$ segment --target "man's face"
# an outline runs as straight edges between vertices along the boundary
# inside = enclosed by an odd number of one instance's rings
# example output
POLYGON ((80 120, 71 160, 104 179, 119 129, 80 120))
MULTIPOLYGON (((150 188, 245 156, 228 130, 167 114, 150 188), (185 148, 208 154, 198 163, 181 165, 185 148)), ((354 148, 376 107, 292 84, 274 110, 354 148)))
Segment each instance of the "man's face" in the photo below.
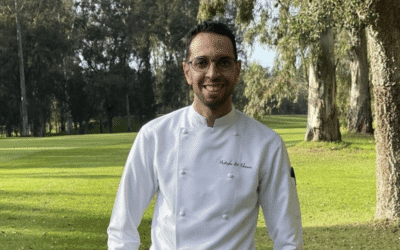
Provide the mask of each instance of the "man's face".
POLYGON ((228 37, 214 33, 206 32, 202 32, 195 36, 190 45, 190 56, 188 60, 193 62, 195 58, 202 57, 208 58, 211 63, 206 71, 196 71, 189 63, 185 62, 183 64, 183 71, 188 85, 192 86, 195 95, 194 100, 195 105, 205 106, 211 109, 215 110, 222 107, 230 108, 231 104, 231 96, 240 74, 241 62, 234 62, 233 67, 226 71, 222 70, 217 67, 216 60, 222 57, 226 57, 235 58, 232 42, 228 37))

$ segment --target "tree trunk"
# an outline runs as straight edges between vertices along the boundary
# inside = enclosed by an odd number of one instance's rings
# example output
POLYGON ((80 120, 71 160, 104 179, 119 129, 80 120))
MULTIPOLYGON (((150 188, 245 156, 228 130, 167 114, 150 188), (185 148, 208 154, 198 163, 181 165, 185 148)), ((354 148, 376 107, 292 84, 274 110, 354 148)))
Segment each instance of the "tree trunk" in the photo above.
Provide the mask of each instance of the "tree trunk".
POLYGON ((348 131, 352 132, 369 134, 373 133, 372 121, 371 100, 369 82, 369 67, 367 55, 367 41, 365 27, 361 30, 353 30, 350 34, 352 46, 350 53, 351 84, 350 101, 350 107, 347 115, 348 125, 348 131))
POLYGON ((36 136, 40 137, 44 137, 45 133, 45 119, 43 114, 40 114, 39 118, 38 131, 38 135, 36 136))
POLYGON ((18 46, 19 66, 20 77, 21 99, 21 105, 22 127, 22 134, 23 136, 27 136, 29 135, 28 114, 27 107, 26 88, 25 83, 24 62, 23 56, 22 39, 22 33, 19 16, 19 11, 18 0, 15 0, 16 16, 16 22, 18 46))
POLYGON ((376 144, 377 184, 377 192, 376 219, 400 219, 400 15, 400 1, 378 0, 372 6, 376 11, 378 18, 376 22, 372 22, 372 26, 368 29, 368 46, 371 60, 372 82, 374 87, 376 128, 375 133, 376 144))
POLYGON ((336 85, 335 70, 334 47, 333 32, 331 28, 328 28, 321 36, 320 44, 313 48, 313 59, 310 64, 309 83, 309 93, 308 112, 307 129, 305 139, 307 141, 340 141, 341 137, 337 112, 335 101, 336 95, 336 85))
POLYGON ((111 114, 107 114, 107 123, 108 133, 112 133, 112 129, 113 123, 112 124, 113 116, 111 114))
POLYGON ((67 71, 67 59, 66 59, 68 55, 64 55, 63 64, 63 71, 65 83, 65 89, 66 103, 65 101, 66 108, 66 112, 65 114, 67 122, 67 134, 70 135, 72 134, 72 116, 71 111, 70 98, 69 94, 67 90, 68 80, 69 82, 67 71))

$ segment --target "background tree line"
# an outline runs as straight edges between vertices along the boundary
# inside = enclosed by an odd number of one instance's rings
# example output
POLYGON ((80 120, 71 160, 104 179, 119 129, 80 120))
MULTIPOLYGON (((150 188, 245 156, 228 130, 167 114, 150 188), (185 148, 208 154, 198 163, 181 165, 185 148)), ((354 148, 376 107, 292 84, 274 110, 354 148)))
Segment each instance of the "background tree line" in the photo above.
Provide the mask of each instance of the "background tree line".
MULTIPOLYGON (((181 73, 181 63, 183 59, 184 35, 196 24, 199 6, 199 1, 121 0, 0 0, 0 60, 2 66, 0 72, 0 131, 8 136, 17 135, 43 136, 51 131, 70 133, 86 133, 95 126, 101 130, 111 132, 115 117, 124 117, 127 121, 127 131, 137 130, 142 124, 160 114, 172 111, 191 103, 191 92, 181 73)), ((263 112, 276 114, 293 113, 305 113, 307 100, 305 93, 306 89, 304 83, 297 97, 287 96, 283 100, 270 91, 275 98, 263 105, 263 112)), ((226 4, 224 13, 220 18, 229 24, 237 33, 239 54, 244 66, 244 72, 251 71, 253 66, 247 64, 247 54, 244 33, 235 22, 235 16, 241 13, 235 4, 226 4)), ((253 98, 251 92, 245 96, 245 88, 251 86, 249 78, 243 77, 233 96, 236 108, 243 111, 253 98)), ((262 69, 271 83, 278 77, 273 69, 262 69)), ((263 89, 258 89, 259 93, 263 94, 263 89)))
POLYGON ((171 1, 149 0, 83 0, 79 1, 65 0, 0 0, 0 7, 0 104, 0 124, 7 135, 22 134, 24 130, 22 120, 26 114, 30 133, 36 136, 43 136, 52 124, 56 124, 50 120, 57 115, 61 126, 60 130, 70 133, 74 129, 84 134, 91 125, 91 121, 97 121, 111 133, 113 117, 119 116, 128 117, 128 130, 133 131, 133 116, 138 126, 155 117, 157 112, 167 112, 190 103, 189 89, 185 86, 180 67, 183 56, 184 35, 195 25, 199 2, 178 0, 171 1), (25 100, 27 111, 24 115, 22 104, 25 100), (21 92, 26 92, 26 99, 22 98, 21 92), (22 45, 20 51, 18 46, 19 40, 22 45), (21 67, 24 72, 21 77, 21 67))

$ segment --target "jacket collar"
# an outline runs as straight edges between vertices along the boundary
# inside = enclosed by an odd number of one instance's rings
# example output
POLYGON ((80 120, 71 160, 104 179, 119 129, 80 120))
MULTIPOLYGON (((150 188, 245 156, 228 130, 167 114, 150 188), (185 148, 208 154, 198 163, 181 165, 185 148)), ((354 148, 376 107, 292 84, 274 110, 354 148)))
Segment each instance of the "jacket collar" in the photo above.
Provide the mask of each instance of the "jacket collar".
MULTIPOLYGON (((232 108, 230 112, 226 115, 222 117, 216 119, 213 128, 227 127, 236 123, 237 117, 236 111, 234 107, 232 105, 232 108)), ((188 114, 189 124, 194 127, 206 127, 208 128, 206 118, 201 115, 195 111, 193 106, 192 104, 189 108, 188 114)))

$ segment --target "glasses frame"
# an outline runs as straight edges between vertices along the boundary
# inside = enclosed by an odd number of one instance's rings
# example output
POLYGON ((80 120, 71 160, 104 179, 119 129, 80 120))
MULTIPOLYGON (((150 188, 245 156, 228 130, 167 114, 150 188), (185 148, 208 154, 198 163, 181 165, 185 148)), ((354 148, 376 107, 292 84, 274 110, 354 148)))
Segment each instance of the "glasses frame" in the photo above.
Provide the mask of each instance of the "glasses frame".
POLYGON ((217 58, 213 60, 205 56, 197 56, 199 57, 195 57, 193 60, 186 62, 193 67, 191 68, 197 72, 205 72, 209 69, 212 62, 215 62, 216 66, 220 71, 225 72, 231 70, 238 61, 234 58, 229 56, 222 56, 217 58), (208 63, 207 67, 203 69, 196 69, 193 64, 197 59, 199 59, 202 58, 207 59, 208 63), (225 59, 227 58, 231 59, 233 63, 231 67, 226 69, 220 68, 218 65, 218 61, 221 59, 225 59))

